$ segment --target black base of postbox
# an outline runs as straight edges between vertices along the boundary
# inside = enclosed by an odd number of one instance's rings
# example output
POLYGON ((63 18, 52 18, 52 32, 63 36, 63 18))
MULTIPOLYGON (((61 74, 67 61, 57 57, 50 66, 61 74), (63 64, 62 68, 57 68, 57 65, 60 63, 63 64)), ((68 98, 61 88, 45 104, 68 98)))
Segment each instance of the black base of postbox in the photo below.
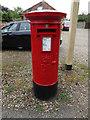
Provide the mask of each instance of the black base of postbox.
POLYGON ((38 85, 33 81, 34 95, 39 99, 43 100, 47 100, 55 96, 57 92, 57 88, 58 82, 55 84, 51 86, 42 86, 38 85))

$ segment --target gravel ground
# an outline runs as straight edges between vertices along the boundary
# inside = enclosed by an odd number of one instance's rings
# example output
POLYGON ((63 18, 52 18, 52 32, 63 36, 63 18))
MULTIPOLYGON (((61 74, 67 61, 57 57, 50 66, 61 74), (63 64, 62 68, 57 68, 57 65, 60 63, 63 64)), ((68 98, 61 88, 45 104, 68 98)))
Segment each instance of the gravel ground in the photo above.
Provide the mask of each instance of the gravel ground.
MULTIPOLYGON (((2 91, 2 85, 1 87, 2 83, 1 79, 0 80, 0 118, 1 120, 2 112, 2 94, 1 89, 2 91)), ((2 70, 1 63, 2 65, 2 53, 0 53, 0 78, 1 78, 2 70)), ((0 35, 0 37, 1 37, 1 36, 0 35)))
POLYGON ((76 41, 75 46, 74 56, 73 67, 72 71, 66 71, 65 68, 65 61, 67 48, 68 32, 62 32, 63 38, 63 43, 60 49, 59 71, 58 76, 59 81, 58 82, 58 88, 57 95, 53 98, 49 100, 46 101, 42 101, 38 99, 34 96, 33 89, 33 85, 32 78, 33 74, 32 71, 32 67, 31 52, 29 51, 3 51, 2 54, 2 82, 3 88, 2 86, 3 96, 2 94, 3 100, 3 106, 2 117, 5 118, 87 118, 88 114, 88 66, 87 68, 88 62, 88 48, 87 50, 88 42, 88 38, 87 36, 88 30, 81 29, 77 29, 76 41))

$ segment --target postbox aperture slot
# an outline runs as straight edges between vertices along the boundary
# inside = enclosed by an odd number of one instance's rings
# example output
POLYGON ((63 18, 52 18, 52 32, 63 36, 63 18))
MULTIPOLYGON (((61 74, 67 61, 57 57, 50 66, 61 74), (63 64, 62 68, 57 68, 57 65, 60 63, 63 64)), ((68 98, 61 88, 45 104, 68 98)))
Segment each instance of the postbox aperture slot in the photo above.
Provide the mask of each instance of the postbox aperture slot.
POLYGON ((56 30, 57 29, 37 29, 37 32, 40 33, 50 32, 54 32, 55 34, 56 30))

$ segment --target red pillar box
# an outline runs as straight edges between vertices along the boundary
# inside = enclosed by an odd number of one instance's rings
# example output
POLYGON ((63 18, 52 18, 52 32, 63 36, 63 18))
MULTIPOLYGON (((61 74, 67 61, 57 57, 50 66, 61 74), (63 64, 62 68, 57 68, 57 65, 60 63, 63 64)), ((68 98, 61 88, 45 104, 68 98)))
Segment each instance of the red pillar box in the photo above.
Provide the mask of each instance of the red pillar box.
POLYGON ((62 18, 66 17, 66 14, 64 13, 53 11, 45 11, 41 10, 43 11, 35 11, 28 13, 25 14, 25 15, 31 22, 30 21, 31 27, 31 38, 32 56, 33 74, 34 92, 36 97, 43 99, 49 98, 52 96, 54 96, 57 90, 58 74, 58 67, 59 55, 60 37, 60 22, 62 18))

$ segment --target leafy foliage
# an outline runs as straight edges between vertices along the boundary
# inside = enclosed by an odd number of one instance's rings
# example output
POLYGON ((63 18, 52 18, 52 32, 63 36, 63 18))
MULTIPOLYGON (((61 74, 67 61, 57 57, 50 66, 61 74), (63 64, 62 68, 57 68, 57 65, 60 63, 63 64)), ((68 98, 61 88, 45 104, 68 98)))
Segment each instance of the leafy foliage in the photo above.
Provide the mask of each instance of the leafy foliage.
POLYGON ((0 9, 0 21, 2 21, 2 15, 3 13, 0 9))
POLYGON ((13 9, 15 10, 13 11, 12 12, 12 16, 14 20, 16 20, 20 19, 20 15, 23 10, 21 9, 23 8, 18 7, 13 9))
POLYGON ((3 22, 8 22, 14 20, 21 20, 21 16, 20 15, 22 11, 23 11, 21 7, 14 8, 14 10, 11 10, 3 6, 0 7, 1 8, 0 13, 0 20, 5 21, 3 22))
POLYGON ((7 22, 12 21, 12 16, 11 11, 7 11, 9 12, 3 12, 2 17, 2 21, 3 21, 7 22))
POLYGON ((84 13, 80 14, 78 16, 78 22, 85 22, 83 21, 88 22, 88 15, 84 13))

